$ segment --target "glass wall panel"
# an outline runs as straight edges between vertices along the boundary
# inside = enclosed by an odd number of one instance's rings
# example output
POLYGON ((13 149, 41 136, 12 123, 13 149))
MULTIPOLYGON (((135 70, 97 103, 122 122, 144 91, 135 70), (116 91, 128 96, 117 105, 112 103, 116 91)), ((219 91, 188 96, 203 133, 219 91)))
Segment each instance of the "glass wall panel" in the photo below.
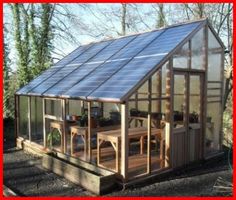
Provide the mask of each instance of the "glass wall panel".
POLYGON ((69 115, 81 115, 81 106, 82 104, 83 106, 82 101, 78 100, 70 100, 68 101, 69 109, 69 115))
POLYGON ((148 98, 148 81, 146 81, 138 90, 138 98, 148 98))
POLYGON ((221 46, 212 32, 208 27, 208 49, 211 50, 215 49, 216 48, 221 48, 221 46))
POLYGON ((37 143, 41 145, 43 145, 43 113, 42 98, 38 97, 31 97, 31 139, 32 141, 37 143))
POLYGON ((220 149, 219 144, 219 139, 221 123, 221 112, 220 114, 221 108, 221 104, 220 102, 218 103, 208 103, 207 106, 207 120, 206 129, 205 148, 205 154, 208 155, 215 152, 220 149))
POLYGON ((18 136, 22 137, 26 139, 29 139, 29 133, 28 122, 29 124, 28 119, 28 97, 24 96, 19 96, 19 131, 18 136))
POLYGON ((46 99, 45 102, 46 110, 46 114, 51 115, 58 117, 62 117, 62 107, 61 102, 63 102, 59 99, 60 100, 56 100, 46 99))
POLYGON ((117 136, 121 136, 121 131, 120 127, 121 121, 120 104, 112 103, 103 103, 103 116, 99 117, 94 117, 94 119, 97 123, 97 125, 92 127, 91 143, 92 151, 92 162, 99 165, 99 166, 107 168, 113 171, 118 171, 118 168, 120 168, 120 165, 117 165, 117 161, 121 160, 120 159, 120 141, 116 140, 117 136), (109 135, 109 137, 104 137, 104 135, 109 135))
POLYGON ((200 81, 200 76, 196 76, 192 75, 190 77, 190 85, 189 96, 189 123, 199 123, 200 117, 200 106, 201 101, 200 96, 200 89, 201 89, 200 85, 201 79, 200 81))
POLYGON ((208 54, 208 81, 220 81, 221 79, 221 54, 215 54, 209 51, 208 54))
POLYGON ((174 111, 173 115, 174 113, 173 119, 174 117, 174 126, 175 128, 179 128, 184 126, 184 120, 185 102, 185 98, 186 100, 185 93, 185 75, 174 75, 174 103, 173 107, 174 111))
POLYGON ((173 59, 173 67, 176 68, 188 68, 189 52, 189 43, 187 42, 178 52, 174 54, 173 59))
POLYGON ((166 75, 168 71, 167 69, 167 65, 170 63, 166 62, 152 77, 152 98, 166 97, 164 96, 166 96, 166 75))
POLYGON ((191 42, 191 59, 192 57, 191 64, 191 68, 194 69, 204 69, 203 61, 204 55, 204 29, 200 29, 192 39, 191 42))

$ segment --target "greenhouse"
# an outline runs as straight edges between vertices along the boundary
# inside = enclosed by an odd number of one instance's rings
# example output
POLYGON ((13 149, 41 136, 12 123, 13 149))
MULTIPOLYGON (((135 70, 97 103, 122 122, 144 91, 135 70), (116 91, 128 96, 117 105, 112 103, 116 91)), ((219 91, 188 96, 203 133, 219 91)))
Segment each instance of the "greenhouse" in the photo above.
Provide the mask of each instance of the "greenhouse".
MULTIPOLYGON (((209 158, 215 156, 221 152, 222 135, 222 108, 224 57, 224 45, 206 18, 201 20, 174 25, 149 32, 126 36, 80 46, 29 83, 17 91, 15 95, 16 115, 16 134, 18 146, 36 151, 58 160, 50 161, 51 170, 85 186, 84 180, 88 181, 90 175, 83 176, 91 171, 103 174, 102 178, 108 176, 107 180, 101 180, 101 184, 106 185, 109 179, 126 183, 139 180, 184 166, 189 163, 209 158), (77 171, 72 166, 76 166, 81 169, 76 177, 77 171), (71 168, 67 171, 67 164, 73 163, 71 168), (75 180, 72 176, 82 180, 75 180), (63 168, 64 172, 58 172, 63 168)), ((96 186, 89 187, 101 187, 97 193, 109 186, 96 186)))

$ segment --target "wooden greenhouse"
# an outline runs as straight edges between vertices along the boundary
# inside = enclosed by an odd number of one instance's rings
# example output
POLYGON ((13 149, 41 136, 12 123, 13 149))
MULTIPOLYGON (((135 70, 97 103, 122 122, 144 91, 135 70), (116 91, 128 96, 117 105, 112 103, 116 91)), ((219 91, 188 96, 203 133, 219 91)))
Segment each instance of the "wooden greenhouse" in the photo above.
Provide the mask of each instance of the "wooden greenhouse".
POLYGON ((128 184, 167 172, 190 163, 215 156, 221 152, 222 136, 222 107, 224 56, 224 45, 206 18, 202 20, 179 24, 144 33, 89 44, 79 47, 15 93, 16 115, 16 126, 17 146, 43 154, 43 166, 99 194, 112 186, 113 182, 119 182, 128 184))

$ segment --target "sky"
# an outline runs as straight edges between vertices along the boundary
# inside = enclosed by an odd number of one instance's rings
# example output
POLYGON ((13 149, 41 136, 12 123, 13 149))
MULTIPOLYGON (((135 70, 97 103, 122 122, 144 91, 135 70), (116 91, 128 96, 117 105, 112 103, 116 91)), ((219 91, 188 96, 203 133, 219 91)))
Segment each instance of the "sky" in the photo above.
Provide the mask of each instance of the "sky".
MULTIPOLYGON (((60 21, 67 25, 68 30, 76 39, 76 41, 69 41, 67 32, 59 32, 63 37, 55 36, 53 43, 55 47, 54 51, 56 51, 51 55, 56 58, 60 58, 61 58, 69 53, 79 46, 79 45, 97 41, 104 39, 108 37, 116 37, 118 36, 117 32, 121 32, 120 15, 120 10, 121 4, 89 4, 89 6, 84 4, 61 4, 57 5, 57 10, 63 14, 58 17, 57 23, 60 21), (67 11, 71 14, 70 18, 64 16, 67 11), (111 29, 109 30, 102 29, 108 25, 111 29), (114 17, 109 18, 110 15, 114 17), (93 36, 89 35, 93 34, 93 36)), ((146 31, 150 30, 155 29, 156 19, 157 12, 151 4, 137 4, 136 3, 137 7, 129 6, 128 13, 127 12, 129 20, 133 22, 132 23, 137 25, 136 29, 135 31, 132 27, 128 29, 128 34, 146 31), (135 11, 135 19, 129 16, 132 16, 136 8, 138 9, 139 16, 135 11), (144 23, 140 23, 139 21, 134 21, 142 18, 144 23), (133 13, 130 15, 129 11, 133 13)), ((168 24, 172 24, 181 22, 186 20, 185 18, 181 18, 178 16, 183 15, 183 11, 178 6, 171 4, 165 4, 165 8, 166 18, 168 20, 168 24)), ((8 5, 4 4, 4 23, 6 23, 8 30, 11 31, 13 30, 12 25, 12 17, 8 5)), ((9 34, 8 40, 9 46, 11 50, 10 55, 12 62, 12 67, 14 71, 16 68, 16 55, 13 38, 9 34)), ((56 62, 57 60, 53 60, 56 62)))

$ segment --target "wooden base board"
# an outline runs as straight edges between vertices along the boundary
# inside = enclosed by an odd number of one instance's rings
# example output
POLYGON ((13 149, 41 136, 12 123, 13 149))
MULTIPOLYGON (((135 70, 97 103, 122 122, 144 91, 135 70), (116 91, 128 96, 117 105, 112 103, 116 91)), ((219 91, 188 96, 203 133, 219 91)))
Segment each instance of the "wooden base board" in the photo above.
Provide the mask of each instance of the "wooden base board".
POLYGON ((42 162, 42 166, 47 169, 59 175, 64 177, 74 183, 80 185, 86 189, 96 194, 96 195, 100 195, 111 190, 115 185, 116 181, 115 180, 115 176, 111 171, 109 175, 105 175, 99 174, 96 172, 89 170, 86 169, 72 163, 66 161, 52 154, 52 155, 48 154, 44 154, 43 157, 42 162))

